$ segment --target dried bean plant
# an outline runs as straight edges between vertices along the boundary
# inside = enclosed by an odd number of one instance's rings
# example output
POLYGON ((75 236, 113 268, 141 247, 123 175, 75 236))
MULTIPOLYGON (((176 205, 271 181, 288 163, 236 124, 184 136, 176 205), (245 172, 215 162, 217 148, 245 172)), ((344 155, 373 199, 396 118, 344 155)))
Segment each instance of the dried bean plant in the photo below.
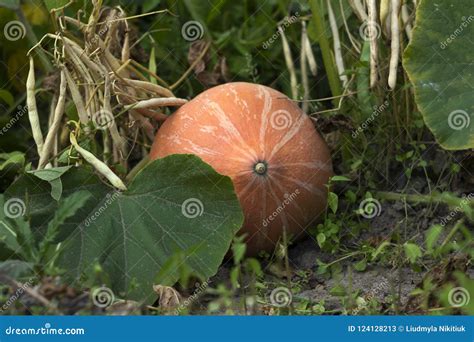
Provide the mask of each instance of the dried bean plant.
MULTIPOLYGON (((102 7, 102 1, 94 0, 92 13, 87 23, 64 15, 64 7, 50 11, 57 21, 58 32, 46 34, 29 52, 30 58, 30 69, 27 81, 27 103, 33 135, 39 157, 37 169, 48 168, 61 162, 78 163, 84 162, 90 164, 115 187, 121 190, 127 189, 122 180, 112 169, 120 169, 122 174, 126 174, 132 166, 129 162, 133 153, 133 160, 146 160, 147 148, 152 143, 157 126, 167 118, 165 107, 175 107, 183 105, 187 100, 175 97, 168 84, 153 72, 131 58, 135 41, 132 42, 130 20, 144 15, 127 17, 121 7, 102 7), (36 49, 43 49, 52 60, 59 78, 59 82, 53 82, 55 89, 50 112, 49 128, 44 138, 40 125, 40 119, 45 113, 38 113, 35 95, 35 68, 33 54, 36 49), (74 106, 77 113, 77 120, 72 120, 65 115, 71 112, 69 106, 74 106), (154 78, 157 82, 150 82, 150 78, 154 78)), ((164 13, 168 11, 158 11, 143 15, 164 13)))

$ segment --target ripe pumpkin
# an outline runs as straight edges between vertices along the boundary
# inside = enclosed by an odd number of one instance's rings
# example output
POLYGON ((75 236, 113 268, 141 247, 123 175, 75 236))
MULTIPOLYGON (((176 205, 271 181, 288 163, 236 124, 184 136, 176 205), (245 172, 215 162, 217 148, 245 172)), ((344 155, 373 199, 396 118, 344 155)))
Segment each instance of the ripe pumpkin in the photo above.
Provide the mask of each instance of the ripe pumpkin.
POLYGON ((247 249, 249 255, 254 255, 261 250, 271 251, 282 236, 285 227, 288 234, 298 237, 326 207, 327 199, 327 190, 325 185, 332 174, 332 167, 329 150, 308 116, 301 111, 297 105, 281 93, 265 86, 248 83, 239 82, 225 84, 209 89, 181 107, 166 121, 157 133, 150 155, 152 160, 174 154, 190 153, 198 155, 218 172, 232 178, 245 218, 241 233, 247 233, 247 249))

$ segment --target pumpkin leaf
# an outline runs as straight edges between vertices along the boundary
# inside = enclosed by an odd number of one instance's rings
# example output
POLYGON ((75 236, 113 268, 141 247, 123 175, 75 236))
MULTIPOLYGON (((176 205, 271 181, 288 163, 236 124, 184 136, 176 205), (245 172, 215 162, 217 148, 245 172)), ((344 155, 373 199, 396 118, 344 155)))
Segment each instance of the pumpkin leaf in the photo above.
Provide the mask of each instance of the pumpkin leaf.
MULTIPOLYGON (((66 276, 72 280, 90 272, 93 264, 99 262, 111 280, 111 288, 118 293, 127 293, 130 298, 150 301, 153 297, 153 281, 159 272, 176 253, 186 252, 184 261, 198 277, 205 279, 215 274, 231 244, 232 239, 243 223, 243 215, 230 178, 219 174, 195 155, 171 155, 171 156, 153 161, 136 176, 126 191, 112 198, 105 198, 89 213, 88 218, 78 225, 75 230, 62 245, 63 249, 58 263, 68 272, 66 276)), ((161 285, 173 285, 179 278, 179 270, 175 268, 159 280, 161 285)))
POLYGON ((433 133, 437 141, 445 148, 451 150, 474 148, 474 99, 472 95, 474 88, 473 62, 474 58, 474 15, 474 2, 467 0, 445 1, 425 1, 420 2, 416 12, 416 22, 411 41, 404 54, 404 65, 411 81, 415 88, 415 100, 422 114, 426 124, 433 133))

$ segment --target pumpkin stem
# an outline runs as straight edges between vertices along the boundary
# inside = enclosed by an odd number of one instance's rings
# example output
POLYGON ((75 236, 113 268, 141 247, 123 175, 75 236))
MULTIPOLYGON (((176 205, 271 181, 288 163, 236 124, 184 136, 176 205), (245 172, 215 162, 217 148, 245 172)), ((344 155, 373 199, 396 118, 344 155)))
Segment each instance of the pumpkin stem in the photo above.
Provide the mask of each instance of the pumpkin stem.
POLYGON ((267 170, 267 166, 266 163, 262 162, 257 162, 254 166, 254 170, 257 174, 261 175, 265 174, 267 170))

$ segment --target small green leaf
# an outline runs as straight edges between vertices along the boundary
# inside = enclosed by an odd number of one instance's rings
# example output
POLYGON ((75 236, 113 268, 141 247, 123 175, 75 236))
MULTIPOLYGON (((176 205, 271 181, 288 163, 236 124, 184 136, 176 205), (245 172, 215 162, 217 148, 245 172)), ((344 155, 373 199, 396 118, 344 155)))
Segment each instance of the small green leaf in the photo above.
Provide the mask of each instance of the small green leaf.
POLYGON ((372 261, 375 261, 378 255, 380 255, 386 247, 390 245, 391 244, 387 241, 385 241, 381 243, 376 250, 372 253, 371 258, 372 256, 372 261))
POLYGON ((333 213, 336 213, 338 206, 338 195, 332 192, 329 192, 328 195, 328 204, 330 208, 333 213))
POLYGON ((51 181, 59 178, 70 169, 73 167, 71 166, 67 166, 63 167, 59 167, 47 169, 45 169, 30 171, 28 173, 33 175, 37 177, 42 180, 48 181, 49 182, 51 181))
POLYGON ((330 181, 331 183, 336 182, 342 182, 351 181, 351 179, 347 177, 340 175, 335 175, 330 178, 330 181))
POLYGON ((408 259, 412 264, 416 262, 422 255, 422 253, 421 249, 415 244, 406 242, 404 245, 405 254, 408 259))
POLYGON ((365 270, 367 266, 367 260, 365 258, 354 264, 355 271, 356 270, 360 272, 361 272, 365 270))
POLYGON ((253 258, 247 258, 245 262, 248 268, 249 269, 258 277, 259 277, 263 276, 263 272, 259 261, 257 259, 253 258))
POLYGON ((317 236, 317 241, 320 248, 322 248, 323 245, 326 240, 326 237, 324 233, 319 233, 317 236))
POLYGON ((47 169, 37 170, 26 172, 33 175, 37 177, 42 180, 49 182, 51 186, 51 197, 57 201, 61 198, 63 188, 62 185, 61 176, 71 169, 72 166, 67 166, 63 167, 59 167, 47 169))
POLYGON ((329 265, 325 263, 318 259, 317 258, 316 262, 318 266, 317 270, 317 274, 320 275, 327 273, 328 266, 329 265))
POLYGON ((426 234, 425 244, 428 251, 432 251, 435 244, 438 240, 443 228, 441 225, 434 225, 434 226, 430 228, 426 234))
POLYGON ((245 254, 246 248, 246 244, 242 242, 240 242, 236 239, 232 245, 232 250, 233 254, 234 262, 236 265, 240 263, 242 260, 245 254))
MULTIPOLYGON (((150 53, 149 62, 149 67, 148 65, 149 70, 156 74, 157 70, 156 60, 155 55, 155 46, 153 46, 150 53)), ((157 84, 157 79, 150 75, 150 82, 156 84, 157 84)))
POLYGON ((347 292, 345 288, 340 284, 335 286, 330 289, 330 293, 331 295, 340 297, 345 296, 347 292))
POLYGON ((240 273, 240 269, 239 267, 235 267, 231 270, 230 275, 230 280, 233 288, 237 289, 240 288, 239 277, 240 273))

